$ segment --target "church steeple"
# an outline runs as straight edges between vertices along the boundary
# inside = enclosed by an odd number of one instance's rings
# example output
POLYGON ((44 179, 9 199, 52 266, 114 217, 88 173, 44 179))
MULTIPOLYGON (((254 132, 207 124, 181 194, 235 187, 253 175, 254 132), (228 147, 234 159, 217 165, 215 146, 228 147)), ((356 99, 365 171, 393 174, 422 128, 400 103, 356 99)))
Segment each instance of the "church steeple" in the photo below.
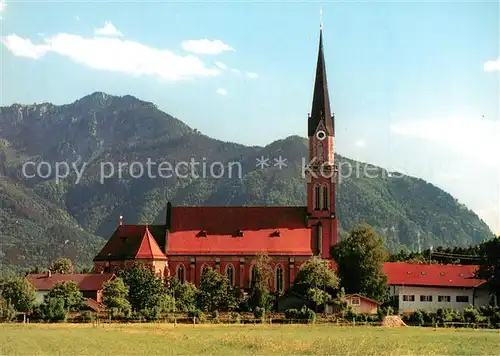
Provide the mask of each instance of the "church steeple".
POLYGON ((326 66, 324 57, 323 42, 323 26, 321 22, 317 64, 313 98, 311 114, 309 118, 308 129, 308 135, 309 137, 314 135, 319 124, 322 122, 328 135, 334 135, 334 125, 333 118, 331 114, 326 73, 326 66))
POLYGON ((335 164, 334 149, 334 120, 331 114, 326 74, 326 69, 323 46, 323 27, 321 22, 318 54, 311 114, 308 119, 309 153, 310 161, 307 166, 308 170, 306 176, 307 182, 308 224, 311 228, 311 236, 315 252, 323 258, 331 259, 330 249, 338 242, 338 228, 335 203, 336 191, 337 168, 335 164))

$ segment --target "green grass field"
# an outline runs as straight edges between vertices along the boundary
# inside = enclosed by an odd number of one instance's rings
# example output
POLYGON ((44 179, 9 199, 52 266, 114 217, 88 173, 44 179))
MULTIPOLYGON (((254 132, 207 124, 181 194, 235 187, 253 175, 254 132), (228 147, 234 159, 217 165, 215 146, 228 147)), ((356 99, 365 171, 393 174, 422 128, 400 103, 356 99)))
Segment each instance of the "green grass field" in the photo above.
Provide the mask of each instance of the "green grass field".
POLYGON ((500 354, 500 332, 492 330, 439 329, 410 327, 406 328, 356 327, 341 327, 330 325, 204 325, 132 324, 102 325, 98 326, 67 324, 9 324, 0 325, 0 355, 220 355, 341 355, 487 355, 500 354))

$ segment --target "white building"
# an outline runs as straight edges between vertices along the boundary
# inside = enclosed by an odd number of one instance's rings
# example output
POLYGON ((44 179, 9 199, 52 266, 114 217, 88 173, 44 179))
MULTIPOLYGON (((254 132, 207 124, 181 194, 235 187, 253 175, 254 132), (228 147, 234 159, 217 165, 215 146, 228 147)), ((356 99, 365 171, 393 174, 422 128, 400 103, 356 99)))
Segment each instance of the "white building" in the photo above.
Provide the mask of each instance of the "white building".
POLYGON ((474 274, 479 266, 462 265, 418 264, 413 264, 401 262, 389 262, 384 264, 384 271, 387 276, 390 287, 390 295, 398 299, 399 313, 409 313, 419 310, 435 312, 439 309, 451 308, 460 311, 469 306, 479 307, 488 305, 490 296, 484 280, 475 278, 474 274))

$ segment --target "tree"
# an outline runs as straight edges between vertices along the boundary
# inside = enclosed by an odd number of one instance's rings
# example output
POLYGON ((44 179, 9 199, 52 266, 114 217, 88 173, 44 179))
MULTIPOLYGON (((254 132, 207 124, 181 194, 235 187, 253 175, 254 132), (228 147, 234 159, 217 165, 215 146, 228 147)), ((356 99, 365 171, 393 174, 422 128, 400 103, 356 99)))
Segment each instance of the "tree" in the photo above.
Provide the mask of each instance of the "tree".
POLYGON ((52 299, 63 300, 63 308, 67 311, 75 312, 79 311, 83 308, 85 304, 85 300, 82 294, 79 290, 76 283, 73 281, 65 281, 54 284, 54 286, 45 297, 44 303, 50 305, 52 299))
POLYGON ((66 305, 65 300, 59 297, 46 297, 44 301, 40 306, 36 308, 32 316, 35 319, 40 319, 53 322, 56 321, 62 321, 66 319, 67 314, 68 310, 65 305, 66 305))
POLYGON ((349 237, 332 248, 332 255, 338 266, 338 274, 340 278, 340 282, 347 294, 358 293, 381 302, 385 301, 387 297, 387 278, 383 270, 383 265, 387 258, 387 253, 384 247, 383 239, 368 225, 364 224, 353 229, 350 233, 349 237))
POLYGON ((136 263, 132 268, 127 269, 122 273, 121 277, 129 289, 128 295, 128 299, 134 312, 148 309, 159 308, 166 290, 160 278, 156 275, 152 269, 140 263, 136 263))
POLYGON ((103 302, 106 307, 111 310, 111 309, 115 310, 120 314, 126 314, 130 309, 130 304, 127 298, 129 292, 129 288, 124 282, 122 278, 118 277, 110 281, 105 282, 103 286, 103 302))
POLYGON ((181 284, 176 278, 172 278, 169 282, 169 289, 168 293, 172 295, 173 299, 173 308, 172 306, 173 311, 182 312, 188 312, 196 309, 196 304, 197 298, 199 291, 194 284, 186 282, 181 284))
POLYGON ((292 286, 292 291, 316 305, 316 309, 331 300, 335 296, 338 285, 337 277, 334 272, 330 267, 328 261, 315 256, 301 266, 299 270, 292 286))
POLYGON ((11 303, 10 303, 6 300, 0 295, 0 322, 6 322, 10 321, 15 318, 16 312, 14 308, 11 303))
POLYGON ((230 311, 236 308, 238 305, 237 299, 231 284, 227 277, 223 276, 216 271, 210 268, 205 268, 201 277, 198 299, 198 303, 201 310, 206 312, 223 311, 230 311))
POLYGON ((482 257, 479 268, 476 273, 476 277, 486 280, 488 284, 490 292, 495 294, 498 300, 500 300, 500 236, 498 236, 481 244, 479 251, 480 256, 482 257))
POLYGON ((251 273, 252 275, 248 300, 248 306, 253 310, 258 307, 270 311, 272 303, 270 291, 271 289, 273 278, 273 270, 271 264, 271 258, 264 254, 259 254, 253 261, 251 273))
POLYGON ((35 304, 36 298, 36 294, 35 290, 33 286, 27 279, 21 277, 17 277, 8 280, 2 284, 0 290, 2 290, 1 294, 3 297, 16 311, 21 312, 31 311, 35 304))
POLYGON ((71 260, 67 258, 60 258, 53 262, 53 263, 49 268, 49 269, 52 273, 71 274, 73 273, 74 269, 73 264, 71 260))

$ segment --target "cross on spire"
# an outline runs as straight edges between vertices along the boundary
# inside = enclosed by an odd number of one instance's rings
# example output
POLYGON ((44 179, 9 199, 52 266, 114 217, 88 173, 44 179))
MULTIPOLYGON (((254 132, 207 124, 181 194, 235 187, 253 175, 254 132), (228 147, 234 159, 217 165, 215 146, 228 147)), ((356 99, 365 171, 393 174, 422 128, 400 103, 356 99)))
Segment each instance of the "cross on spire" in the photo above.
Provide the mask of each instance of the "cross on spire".
POLYGON ((323 28, 323 14, 322 7, 320 7, 320 30, 324 29, 323 28))

